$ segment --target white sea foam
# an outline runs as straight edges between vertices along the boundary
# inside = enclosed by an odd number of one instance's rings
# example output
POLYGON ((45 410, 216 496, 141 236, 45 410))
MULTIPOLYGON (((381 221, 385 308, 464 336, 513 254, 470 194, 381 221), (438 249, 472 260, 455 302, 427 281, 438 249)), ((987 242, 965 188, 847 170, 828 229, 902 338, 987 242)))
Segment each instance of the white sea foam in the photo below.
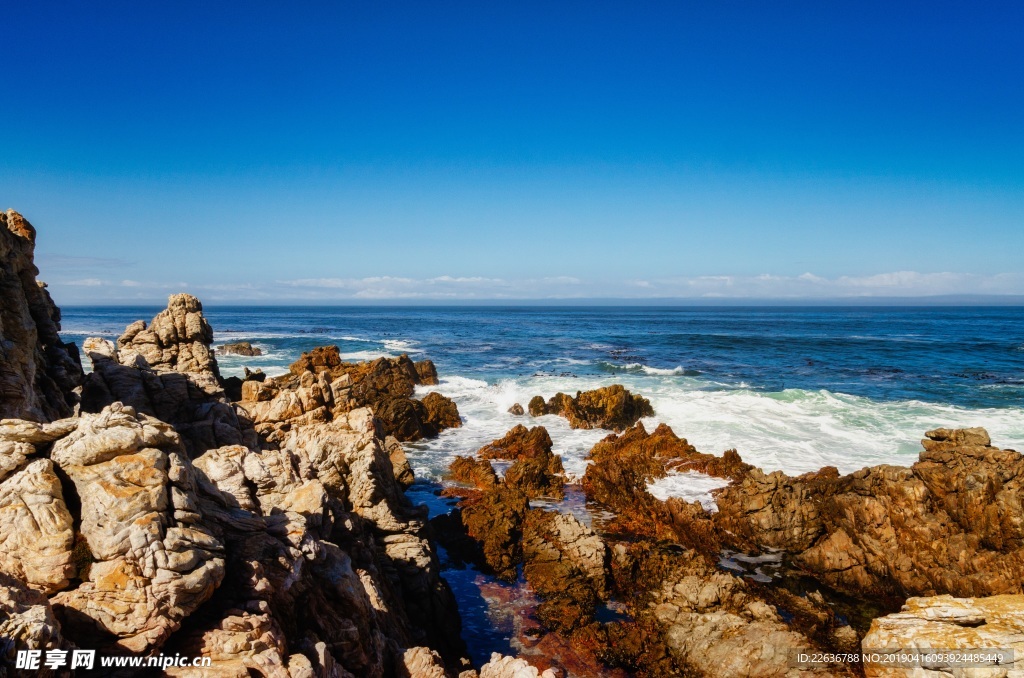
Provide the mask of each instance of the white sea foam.
POLYGON ((454 456, 470 454, 519 423, 529 426, 545 425, 569 475, 577 478, 586 471, 588 450, 610 432, 601 430, 571 430, 564 418, 552 415, 535 418, 508 414, 508 407, 517 402, 525 407, 532 395, 548 398, 558 391, 572 393, 618 382, 650 399, 657 415, 642 421, 649 431, 663 421, 702 451, 717 454, 735 447, 744 460, 768 471, 780 469, 793 475, 834 465, 843 473, 882 463, 907 465, 917 461, 924 432, 937 427, 983 426, 989 430, 995 445, 1024 450, 1024 408, 972 409, 915 401, 882 401, 831 392, 793 389, 771 393, 750 390, 718 388, 706 380, 685 376, 651 376, 639 374, 621 374, 604 377, 567 377, 545 376, 504 380, 492 385, 473 379, 447 378, 440 385, 421 391, 436 390, 455 400, 465 421, 463 428, 445 431, 439 439, 417 444, 411 453, 424 472, 439 478, 454 456))
POLYGON ((693 471, 670 473, 664 477, 647 484, 647 490, 655 497, 664 501, 671 497, 676 497, 689 501, 699 501, 705 510, 716 511, 717 507, 711 491, 728 485, 729 481, 693 471))
POLYGON ((415 343, 411 341, 389 339, 385 339, 381 342, 383 346, 390 351, 409 354, 420 353, 423 351, 415 347, 415 343))

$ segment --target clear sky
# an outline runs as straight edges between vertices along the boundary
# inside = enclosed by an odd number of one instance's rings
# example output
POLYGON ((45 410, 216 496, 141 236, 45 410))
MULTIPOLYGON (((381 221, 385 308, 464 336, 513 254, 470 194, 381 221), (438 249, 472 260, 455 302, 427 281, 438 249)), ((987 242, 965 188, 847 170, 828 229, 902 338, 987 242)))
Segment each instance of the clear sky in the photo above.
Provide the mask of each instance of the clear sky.
POLYGON ((4 3, 0 11, 4 47, 0 65, 0 208, 17 208, 39 229, 38 263, 59 304, 157 301, 186 289, 209 303, 492 298, 810 298, 1024 293, 1024 3, 908 2, 330 2, 135 2, 4 3))

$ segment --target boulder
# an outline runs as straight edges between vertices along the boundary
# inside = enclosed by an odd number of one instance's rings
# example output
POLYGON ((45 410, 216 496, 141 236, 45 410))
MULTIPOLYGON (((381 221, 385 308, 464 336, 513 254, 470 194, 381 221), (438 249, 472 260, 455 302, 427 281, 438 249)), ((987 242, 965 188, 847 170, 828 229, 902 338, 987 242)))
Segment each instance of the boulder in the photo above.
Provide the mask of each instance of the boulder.
POLYGON ((263 355, 262 350, 258 347, 254 347, 250 342, 244 341, 238 342, 231 342, 223 344, 216 349, 217 353, 223 355, 236 355, 246 357, 255 357, 263 355))
POLYGON ((574 398, 559 392, 545 403, 540 396, 536 396, 528 403, 531 416, 540 416, 546 414, 554 414, 567 418, 572 428, 579 429, 605 428, 621 432, 634 424, 641 418, 655 415, 649 400, 637 394, 632 394, 621 385, 617 384, 585 392, 578 392, 574 398))
MULTIPOLYGON (((52 594, 68 586, 70 579, 76 575, 72 554, 74 540, 73 519, 65 503, 60 481, 54 471, 54 465, 48 458, 33 459, 0 483, 0 570, 19 579, 30 587, 47 594, 52 594)), ((35 449, 26 443, 21 444, 30 448, 29 455, 35 454, 35 449)))
POLYGON ((30 223, 14 210, 0 213, 0 419, 9 418, 45 422, 71 415, 78 399, 73 391, 82 381, 83 375, 76 346, 62 342, 59 336, 61 315, 42 282, 37 281, 38 270, 34 262, 36 232, 30 223))
POLYGON ((508 413, 517 416, 523 416, 525 413, 524 408, 519 403, 515 403, 508 409, 508 413))

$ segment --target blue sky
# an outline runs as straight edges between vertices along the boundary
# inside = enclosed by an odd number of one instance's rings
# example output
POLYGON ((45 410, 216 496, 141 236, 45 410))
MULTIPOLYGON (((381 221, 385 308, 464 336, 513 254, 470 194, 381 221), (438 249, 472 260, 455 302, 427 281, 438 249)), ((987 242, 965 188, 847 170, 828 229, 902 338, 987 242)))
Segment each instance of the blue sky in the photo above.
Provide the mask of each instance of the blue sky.
POLYGON ((6 50, 0 66, 0 207, 20 210, 39 229, 38 264, 59 304, 158 301, 171 292, 189 290, 211 303, 574 298, 821 298, 960 294, 1024 294, 1024 93, 1023 4, 933 2, 588 3, 8 3, 0 10, 6 50))

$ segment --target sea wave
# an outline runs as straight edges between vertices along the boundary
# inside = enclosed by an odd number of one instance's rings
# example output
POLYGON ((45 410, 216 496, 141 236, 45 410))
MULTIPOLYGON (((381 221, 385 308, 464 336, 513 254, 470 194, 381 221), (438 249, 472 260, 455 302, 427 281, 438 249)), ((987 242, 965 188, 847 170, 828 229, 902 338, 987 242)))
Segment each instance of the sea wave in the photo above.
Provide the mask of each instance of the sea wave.
POLYGON ((649 431, 663 422, 702 451, 719 454, 728 449, 737 449, 744 460, 768 471, 781 470, 794 475, 834 465, 843 473, 882 463, 908 465, 916 462, 922 448, 920 442, 925 431, 939 427, 987 427, 996 446, 1024 448, 1024 408, 973 409, 916 401, 881 401, 822 390, 788 389, 776 392, 729 388, 698 378, 655 380, 641 374, 620 374, 613 376, 560 377, 551 375, 502 380, 491 384, 478 379, 450 377, 437 386, 420 391, 436 390, 454 399, 464 419, 464 427, 447 431, 437 440, 417 443, 412 455, 435 478, 442 477, 449 462, 457 455, 471 454, 517 424, 546 426, 571 480, 582 476, 588 464, 587 455, 591 447, 610 432, 603 430, 573 430, 562 416, 548 415, 537 417, 509 415, 508 409, 515 403, 525 406, 535 394, 547 398, 559 391, 569 393, 619 383, 651 400, 656 415, 641 421, 649 431))

